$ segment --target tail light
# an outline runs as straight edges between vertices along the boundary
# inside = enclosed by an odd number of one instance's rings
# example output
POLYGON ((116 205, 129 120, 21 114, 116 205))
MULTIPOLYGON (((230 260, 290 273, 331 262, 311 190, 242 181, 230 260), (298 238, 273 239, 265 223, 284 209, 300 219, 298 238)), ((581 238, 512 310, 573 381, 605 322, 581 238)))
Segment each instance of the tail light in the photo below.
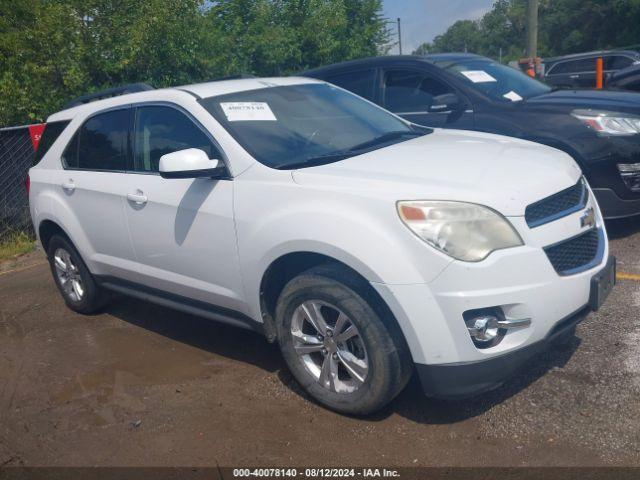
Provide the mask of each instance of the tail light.
POLYGON ((24 182, 27 194, 28 196, 30 192, 30 177, 28 173, 27 175, 24 182))

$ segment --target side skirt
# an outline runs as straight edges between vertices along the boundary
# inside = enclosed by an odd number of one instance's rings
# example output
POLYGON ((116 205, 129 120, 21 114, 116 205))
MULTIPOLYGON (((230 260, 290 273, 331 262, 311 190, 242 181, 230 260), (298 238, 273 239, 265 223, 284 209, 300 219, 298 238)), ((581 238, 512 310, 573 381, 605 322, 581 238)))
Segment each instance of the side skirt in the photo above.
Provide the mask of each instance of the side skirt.
POLYGON ((167 292, 109 276, 95 276, 97 283, 103 288, 165 307, 197 316, 256 332, 265 335, 263 324, 252 319, 242 313, 197 300, 167 292))

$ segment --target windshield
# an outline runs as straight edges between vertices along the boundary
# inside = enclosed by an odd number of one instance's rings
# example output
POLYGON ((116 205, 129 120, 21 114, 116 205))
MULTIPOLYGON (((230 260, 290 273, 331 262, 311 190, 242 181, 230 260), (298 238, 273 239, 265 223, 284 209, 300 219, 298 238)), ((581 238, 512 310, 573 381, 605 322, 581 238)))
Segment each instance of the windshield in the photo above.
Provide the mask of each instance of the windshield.
POLYGON ((251 155, 267 166, 280 169, 300 168, 334 162, 387 145, 425 134, 429 129, 418 129, 380 108, 352 94, 327 84, 313 84, 270 87, 207 98, 200 102, 251 155))
POLYGON ((479 59, 450 64, 442 68, 462 78, 475 89, 495 100, 516 102, 551 92, 551 88, 539 81, 528 76, 519 70, 494 62, 479 59))

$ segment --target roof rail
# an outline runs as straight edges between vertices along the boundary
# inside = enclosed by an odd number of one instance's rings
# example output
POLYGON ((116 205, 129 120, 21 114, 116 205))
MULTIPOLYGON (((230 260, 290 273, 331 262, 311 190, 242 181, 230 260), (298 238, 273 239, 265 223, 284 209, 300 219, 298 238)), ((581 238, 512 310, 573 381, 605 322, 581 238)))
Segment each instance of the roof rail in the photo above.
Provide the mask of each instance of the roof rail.
POLYGON ((133 93, 151 90, 153 90, 153 87, 145 83, 135 83, 119 87, 116 87, 85 95, 78 97, 74 99, 64 106, 64 109, 67 109, 99 100, 118 96, 133 93))
POLYGON ((250 74, 246 74, 242 73, 244 74, 239 74, 221 77, 215 78, 209 81, 212 81, 210 82, 221 81, 230 80, 243 79, 258 78, 254 75, 250 74))

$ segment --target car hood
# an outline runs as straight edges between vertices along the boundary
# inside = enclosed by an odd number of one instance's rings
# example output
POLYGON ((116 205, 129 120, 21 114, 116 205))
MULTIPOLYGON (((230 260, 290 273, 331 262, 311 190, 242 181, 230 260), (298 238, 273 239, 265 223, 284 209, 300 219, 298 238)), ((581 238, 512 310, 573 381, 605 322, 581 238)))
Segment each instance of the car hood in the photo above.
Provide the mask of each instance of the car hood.
POLYGON ((507 216, 523 216, 527 205, 576 184, 581 175, 580 169, 570 156, 556 149, 526 141, 483 133, 437 129, 431 134, 326 165, 301 169, 291 172, 295 183, 325 190, 340 190, 355 195, 381 197, 394 202, 400 200, 448 200, 469 202, 488 206, 507 216))
POLYGON ((628 112, 633 111, 640 112, 640 97, 637 93, 601 90, 559 90, 528 99, 526 104, 533 106, 541 106, 545 105, 560 106, 565 106, 571 109, 598 109, 612 111, 623 111, 628 112))

